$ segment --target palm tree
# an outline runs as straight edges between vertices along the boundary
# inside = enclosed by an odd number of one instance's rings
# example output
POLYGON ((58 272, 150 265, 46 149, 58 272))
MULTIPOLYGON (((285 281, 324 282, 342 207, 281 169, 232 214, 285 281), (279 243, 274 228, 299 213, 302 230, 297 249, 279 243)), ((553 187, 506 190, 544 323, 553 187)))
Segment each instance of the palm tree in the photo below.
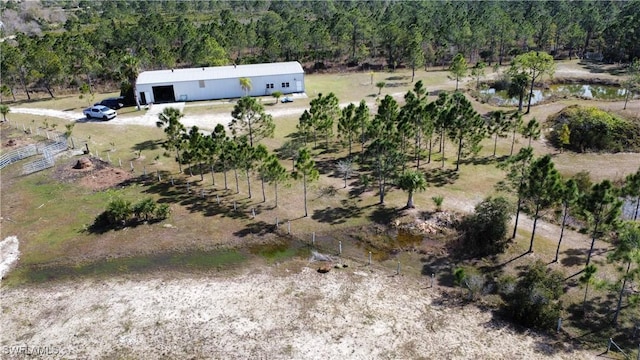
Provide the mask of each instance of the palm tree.
POLYGON ((239 79, 240 86, 245 93, 245 96, 248 96, 248 94, 252 89, 252 84, 251 79, 244 77, 239 79))
POLYGON ((376 83, 376 86, 379 90, 378 96, 379 94, 380 96, 382 88, 384 88, 386 84, 384 81, 381 81, 376 83))
POLYGON ((130 94, 135 97, 136 90, 135 89, 137 79, 140 69, 140 60, 136 57, 132 55, 126 54, 122 59, 121 64, 120 71, 122 75, 126 80, 130 86, 131 92, 130 94))
POLYGON ((3 120, 3 122, 6 122, 6 116, 10 111, 10 109, 8 105, 3 104, 1 105, 0 106, 0 114, 2 114, 3 120))
POLYGON ((398 180, 398 185, 400 188, 408 193, 408 199, 407 204, 405 208, 411 209, 415 207, 413 200, 413 196, 415 192, 419 192, 425 190, 427 186, 427 182, 424 173, 414 170, 408 170, 401 174, 398 180))
POLYGON ((272 95, 275 99, 275 103, 276 105, 279 101, 279 98, 283 96, 283 93, 280 91, 274 91, 272 94, 272 95))

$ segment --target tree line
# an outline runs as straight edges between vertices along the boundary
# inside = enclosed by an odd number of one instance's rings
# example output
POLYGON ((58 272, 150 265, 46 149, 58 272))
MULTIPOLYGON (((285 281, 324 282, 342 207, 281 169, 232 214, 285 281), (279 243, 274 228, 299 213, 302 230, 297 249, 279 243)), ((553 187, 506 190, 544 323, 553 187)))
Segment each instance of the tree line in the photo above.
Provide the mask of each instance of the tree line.
MULTIPOLYGON (((546 52, 557 58, 584 56, 588 53, 602 53, 605 60, 628 62, 640 56, 640 45, 636 40, 640 30, 640 2, 636 0, 616 2, 586 1, 490 1, 486 2, 422 1, 381 2, 341 1, 104 1, 98 2, 62 0, 44 2, 43 6, 64 8, 66 16, 65 23, 48 24, 42 34, 7 34, 3 27, 2 36, 16 35, 0 43, 3 94, 30 89, 43 89, 53 96, 55 87, 79 89, 84 85, 91 92, 96 83, 126 83, 129 88, 141 70, 298 60, 314 68, 322 68, 328 64, 360 65, 381 64, 389 68, 406 67, 416 68, 449 64, 458 53, 472 64, 479 62, 505 64, 518 55, 533 50, 546 52)), ((1 10, 20 10, 17 2, 10 1, 0 4, 1 10)))

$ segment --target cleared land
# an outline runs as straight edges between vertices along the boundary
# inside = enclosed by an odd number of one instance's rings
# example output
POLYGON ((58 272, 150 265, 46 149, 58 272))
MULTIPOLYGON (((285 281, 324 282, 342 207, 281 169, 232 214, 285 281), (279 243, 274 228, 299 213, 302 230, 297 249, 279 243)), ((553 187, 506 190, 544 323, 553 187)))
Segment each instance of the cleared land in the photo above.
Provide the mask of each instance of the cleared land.
POLYGON ((148 359, 201 358, 226 359, 435 359, 588 359, 592 353, 574 349, 570 343, 516 330, 506 323, 492 318, 491 313, 470 305, 459 304, 422 281, 361 267, 335 270, 327 274, 319 274, 302 263, 288 263, 295 268, 264 267, 229 277, 166 274, 161 277, 144 277, 92 280, 2 291, 3 319, 2 345, 42 344, 58 350, 68 358, 125 358, 148 359))

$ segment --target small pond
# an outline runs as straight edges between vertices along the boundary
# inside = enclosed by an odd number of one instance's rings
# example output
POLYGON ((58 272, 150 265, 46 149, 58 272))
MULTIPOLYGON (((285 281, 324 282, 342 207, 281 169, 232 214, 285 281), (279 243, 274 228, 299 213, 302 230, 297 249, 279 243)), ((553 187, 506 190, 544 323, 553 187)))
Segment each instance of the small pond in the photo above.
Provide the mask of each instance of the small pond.
MULTIPOLYGON (((531 104, 535 104, 553 97, 574 97, 599 100, 624 100, 626 94, 626 90, 617 86, 605 85, 581 84, 555 84, 546 89, 534 89, 531 104)), ((502 105, 518 105, 518 98, 508 98, 506 89, 498 91, 494 88, 479 91, 485 101, 502 105)), ((525 106, 527 103, 526 97, 523 101, 525 106)))

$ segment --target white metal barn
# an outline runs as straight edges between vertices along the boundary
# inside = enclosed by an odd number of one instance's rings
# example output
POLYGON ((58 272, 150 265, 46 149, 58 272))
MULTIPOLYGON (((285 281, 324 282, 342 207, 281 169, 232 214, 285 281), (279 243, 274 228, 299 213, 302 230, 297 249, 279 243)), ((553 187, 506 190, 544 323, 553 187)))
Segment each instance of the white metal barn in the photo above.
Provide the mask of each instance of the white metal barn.
POLYGON ((140 73, 136 82, 136 94, 141 104, 220 99, 237 98, 247 95, 252 96, 262 96, 269 95, 276 91, 280 91, 284 94, 304 92, 304 70, 299 62, 281 62, 273 63, 196 68, 147 71, 140 73), (240 87, 240 78, 247 78, 251 80, 252 87, 248 94, 240 87))

